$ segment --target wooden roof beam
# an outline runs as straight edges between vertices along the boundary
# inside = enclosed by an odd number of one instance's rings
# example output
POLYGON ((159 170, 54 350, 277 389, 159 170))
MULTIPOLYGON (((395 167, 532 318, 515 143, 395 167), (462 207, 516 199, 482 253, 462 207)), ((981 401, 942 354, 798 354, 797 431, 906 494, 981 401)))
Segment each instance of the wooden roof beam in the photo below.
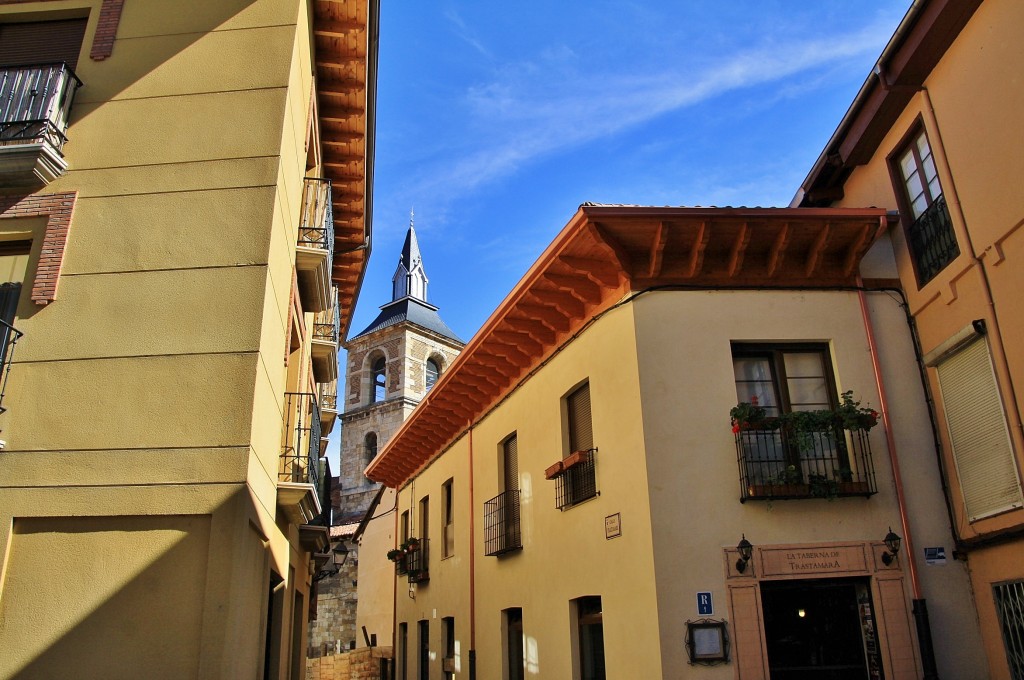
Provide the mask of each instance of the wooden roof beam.
POLYGON ((527 335, 510 331, 493 331, 492 336, 499 341, 513 346, 529 354, 536 356, 541 354, 544 349, 544 345, 533 340, 527 335))
POLYGON ((602 295, 601 287, 588 279, 583 277, 551 273, 545 273, 544 278, 557 286, 562 290, 568 292, 585 304, 596 304, 600 302, 602 295))
POLYGON ((478 362, 474 367, 479 367, 479 370, 484 371, 488 370, 497 373, 507 380, 517 377, 521 373, 518 369, 510 365, 505 358, 489 352, 481 348, 474 352, 472 359, 478 362))
POLYGON ((554 344, 556 337, 555 333, 537 320, 510 316, 505 318, 504 321, 509 327, 518 332, 527 334, 532 339, 545 346, 554 344))
POLYGON ((741 270, 745 252, 750 240, 750 231, 748 223, 743 222, 731 249, 728 270, 728 277, 734 277, 741 270))
POLYGON ((553 306, 566 316, 573 318, 578 318, 583 316, 585 312, 585 305, 574 296, 567 291, 563 290, 554 290, 534 289, 528 292, 537 300, 546 305, 553 306))
POLYGON ((570 327, 570 320, 552 308, 539 305, 525 303, 521 303, 517 306, 521 311, 536 319, 545 326, 557 333, 564 333, 569 331, 570 327))
POLYGON ((647 275, 648 278, 653 278, 661 274, 664 250, 668 239, 669 227, 665 221, 661 221, 658 225, 652 244, 647 275))
POLYGON ((861 229, 847 251, 844 261, 843 274, 848 277, 852 275, 857 266, 859 260, 867 246, 867 244, 872 228, 870 224, 865 224, 861 229))
POLYGON ((810 277, 818 267, 822 255, 826 247, 830 231, 830 225, 827 221, 819 232, 814 242, 809 250, 804 273, 806 277, 810 277))
POLYGON ((710 227, 706 221, 702 221, 699 226, 692 246, 691 246, 688 271, 687 276, 691 278, 696 276, 702 269, 705 251, 710 238, 710 227))
POLYGON ((530 364, 531 357, 514 345, 503 343, 495 338, 495 341, 489 345, 489 349, 495 354, 506 359, 512 364, 520 368, 523 368, 530 364))
POLYGON ((491 380, 486 374, 469 372, 463 370, 460 379, 483 387, 486 389, 492 389, 499 390, 505 386, 491 380))
POLYGON ((769 256, 767 275, 769 277, 774 277, 779 270, 785 257, 786 247, 789 241, 790 235, 790 228, 788 223, 784 223, 774 239, 772 247, 769 256))
POLYGON ((561 263, 575 272, 586 276, 595 283, 607 288, 616 288, 622 283, 623 272, 609 265, 608 261, 563 255, 558 258, 561 263))
POLYGON ((607 255, 627 277, 632 277, 632 264, 630 255, 614 237, 607 230, 594 222, 588 221, 587 223, 586 230, 590 235, 596 245, 607 254, 607 255))

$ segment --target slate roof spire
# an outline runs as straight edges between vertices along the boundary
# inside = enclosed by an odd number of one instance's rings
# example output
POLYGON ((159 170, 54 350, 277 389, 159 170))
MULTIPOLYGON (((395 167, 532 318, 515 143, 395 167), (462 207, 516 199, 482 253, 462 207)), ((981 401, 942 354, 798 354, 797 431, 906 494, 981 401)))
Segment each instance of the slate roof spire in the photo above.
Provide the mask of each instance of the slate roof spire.
POLYGON ((393 278, 393 302, 408 296, 426 302, 428 279, 425 272, 419 247, 414 227, 414 214, 411 210, 409 227, 402 250, 399 263, 393 278))

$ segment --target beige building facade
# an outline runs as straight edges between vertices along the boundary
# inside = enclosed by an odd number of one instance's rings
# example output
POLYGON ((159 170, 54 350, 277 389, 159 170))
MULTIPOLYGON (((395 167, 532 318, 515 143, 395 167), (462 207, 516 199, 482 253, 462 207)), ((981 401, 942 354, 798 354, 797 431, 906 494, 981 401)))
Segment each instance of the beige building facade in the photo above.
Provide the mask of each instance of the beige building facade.
POLYGON ((327 563, 329 471, 320 452, 336 418, 337 345, 347 330, 369 252, 377 15, 375 3, 305 0, 170 3, 129 0, 0 1, 0 269, 4 273, 1 345, 5 363, 0 466, 0 678, 302 678, 314 582, 327 563))
POLYGON ((1024 148, 1017 114, 1024 103, 1024 84, 1020 77, 1024 52, 1015 30, 1024 22, 1024 6, 1011 0, 915 3, 798 194, 793 204, 847 206, 876 205, 900 212, 889 232, 908 309, 913 318, 940 444, 935 455, 943 474, 956 557, 968 566, 992 679, 1024 678, 1024 497, 1021 486, 1024 453, 1019 395, 1024 374, 1024 350, 1019 340, 1024 330, 1019 298, 1023 279, 1018 253, 1024 216, 1024 148))
POLYGON ((701 209, 584 205, 516 286, 366 472, 397 491, 395 576, 395 678, 787 677, 796 672, 851 678, 921 678, 933 651, 946 677, 985 678, 985 663, 965 564, 928 564, 918 546, 948 546, 949 529, 912 337, 899 301, 888 289, 897 274, 886 211, 878 209, 701 209), (913 612, 938 601, 922 627, 913 612))

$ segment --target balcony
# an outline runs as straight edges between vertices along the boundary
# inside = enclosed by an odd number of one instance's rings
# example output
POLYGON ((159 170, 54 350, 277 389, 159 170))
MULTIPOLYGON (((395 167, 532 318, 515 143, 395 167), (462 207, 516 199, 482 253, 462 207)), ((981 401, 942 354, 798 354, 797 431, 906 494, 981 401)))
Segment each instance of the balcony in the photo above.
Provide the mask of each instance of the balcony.
POLYGON ((405 565, 409 583, 423 583, 429 581, 429 539, 423 538, 418 540, 418 547, 409 550, 406 555, 405 560, 405 565))
POLYGON ((63 64, 0 67, 0 186, 39 188, 59 177, 67 170, 67 164, 62 153, 72 101, 81 82, 69 67, 63 64))
POLYGON ((322 312, 330 308, 331 284, 331 274, 334 246, 334 228, 331 183, 327 178, 304 178, 297 244, 296 267, 299 287, 304 310, 314 312, 322 312))
POLYGON ((497 556, 522 548, 520 526, 520 491, 516 489, 506 491, 484 503, 484 528, 485 556, 497 556))
POLYGON ((867 497, 876 493, 877 489, 868 429, 846 429, 839 423, 801 430, 787 422, 771 429, 741 429, 735 432, 735 438, 740 477, 741 501, 808 498, 867 497))
POLYGON ((278 484, 278 504, 292 523, 299 525, 311 524, 323 511, 319 497, 322 491, 320 476, 321 425, 319 408, 314 393, 286 393, 284 439, 280 460, 278 484))
POLYGON ((596 465, 595 461, 597 448, 587 450, 577 451, 549 467, 545 472, 546 479, 550 480, 554 479, 556 483, 556 507, 560 510, 565 510, 584 501, 599 495, 596 484, 596 465))
POLYGON ((319 384, 318 389, 319 397, 318 402, 320 406, 321 418, 321 433, 323 437, 327 437, 332 431, 339 412, 337 404, 338 400, 337 395, 337 380, 319 384))
POLYGON ((0 415, 8 410, 2 404, 6 392, 7 382, 12 363, 13 355, 16 344, 18 340, 23 334, 7 322, 0 319, 0 375, 0 409, 0 415))
POLYGON ((311 344, 311 350, 314 378, 317 383, 326 383, 335 382, 338 377, 338 346, 340 331, 340 317, 337 288, 333 287, 331 291, 331 303, 328 308, 315 314, 311 344))
POLYGON ((909 247, 915 266, 919 282, 922 286, 933 278, 960 254, 946 202, 941 194, 917 219, 909 228, 907 234, 909 247))

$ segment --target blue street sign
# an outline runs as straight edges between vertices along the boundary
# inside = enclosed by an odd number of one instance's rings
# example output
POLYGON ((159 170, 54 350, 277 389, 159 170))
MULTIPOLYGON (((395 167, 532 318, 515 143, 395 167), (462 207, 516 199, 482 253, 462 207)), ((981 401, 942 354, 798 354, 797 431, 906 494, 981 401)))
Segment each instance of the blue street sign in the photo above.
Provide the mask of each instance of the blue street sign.
POLYGON ((698 614, 704 616, 709 616, 713 614, 712 593, 710 592, 697 592, 697 604, 698 614))

